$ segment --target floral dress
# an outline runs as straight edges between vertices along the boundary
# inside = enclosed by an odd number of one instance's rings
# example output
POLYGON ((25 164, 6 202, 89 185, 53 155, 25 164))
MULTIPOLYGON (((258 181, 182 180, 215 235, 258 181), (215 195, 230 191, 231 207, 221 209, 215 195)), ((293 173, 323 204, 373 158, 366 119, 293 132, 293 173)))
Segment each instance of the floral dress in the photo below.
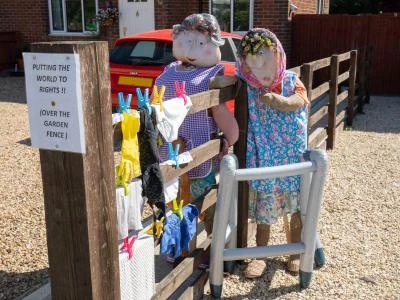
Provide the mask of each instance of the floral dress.
MULTIPOLYGON (((302 161, 302 155, 307 148, 307 123, 308 117, 306 105, 292 112, 281 112, 271 108, 259 100, 262 93, 260 89, 248 86, 248 106, 249 114, 247 143, 246 164, 247 168, 251 168, 284 165, 302 161)), ((289 177, 250 181, 249 216, 255 219, 258 224, 273 224, 277 222, 278 217, 284 213, 288 213, 292 214, 299 211, 300 176, 291 176, 289 177)), ((292 95, 296 92, 296 85, 299 80, 296 74, 287 70, 282 80, 281 91, 282 96, 288 97, 292 95)))

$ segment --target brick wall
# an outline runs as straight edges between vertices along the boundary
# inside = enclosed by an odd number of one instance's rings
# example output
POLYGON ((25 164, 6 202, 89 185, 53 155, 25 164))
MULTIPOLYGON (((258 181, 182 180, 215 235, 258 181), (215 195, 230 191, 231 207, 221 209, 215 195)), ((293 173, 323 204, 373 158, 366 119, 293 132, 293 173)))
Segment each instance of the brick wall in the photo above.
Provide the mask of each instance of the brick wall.
POLYGON ((286 52, 288 62, 290 61, 291 32, 291 27, 289 19, 288 21, 289 6, 289 2, 286 0, 256 0, 254 4, 254 16, 253 23, 254 27, 268 28, 276 34, 286 52))
POLYGON ((298 7, 298 11, 295 13, 300 14, 316 14, 317 10, 317 8, 318 0, 292 0, 291 3, 292 3, 298 7))
POLYGON ((172 28, 173 25, 181 23, 184 19, 184 18, 193 13, 197 13, 204 8, 204 1, 202 2, 191 0, 184 1, 176 0, 161 0, 159 1, 155 0, 155 29, 167 29, 172 28))
MULTIPOLYGON (((0 6, 0 32, 9 31, 16 31, 20 33, 21 38, 21 42, 28 43, 36 42, 57 41, 91 40, 105 40, 109 42, 109 47, 112 47, 114 42, 119 36, 118 24, 115 24, 108 28, 102 29, 99 36, 50 36, 48 2, 47 0, 27 0, 21 1, 4 1, 0 6)), ((116 7, 118 7, 118 0, 111 0, 112 4, 116 7)), ((103 7, 106 1, 99 1, 99 7, 103 7)))

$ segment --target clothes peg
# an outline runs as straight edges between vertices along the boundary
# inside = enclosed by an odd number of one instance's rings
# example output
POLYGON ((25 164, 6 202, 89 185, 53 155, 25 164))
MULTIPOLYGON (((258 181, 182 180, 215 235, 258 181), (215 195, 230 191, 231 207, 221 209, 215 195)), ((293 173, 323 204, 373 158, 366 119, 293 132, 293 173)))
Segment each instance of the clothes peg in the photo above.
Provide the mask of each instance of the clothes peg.
POLYGON ((179 82, 177 81, 175 81, 176 96, 179 97, 183 98, 185 106, 187 103, 187 101, 185 87, 185 81, 182 82, 182 89, 179 85, 179 82))
POLYGON ((180 144, 177 144, 174 151, 172 143, 168 143, 168 152, 169 160, 171 160, 175 161, 176 165, 176 169, 179 169, 179 164, 178 160, 180 144))
POLYGON ((162 85, 160 89, 160 92, 158 92, 158 89, 156 85, 154 85, 153 88, 153 99, 152 104, 159 104, 160 106, 160 111, 163 111, 163 99, 166 88, 165 85, 162 85))
POLYGON ((143 107, 147 109, 149 114, 151 115, 151 108, 149 102, 149 90, 147 87, 145 90, 145 94, 143 95, 139 87, 138 89, 137 87, 136 91, 138 98, 138 106, 139 108, 143 108, 143 107))
POLYGON ((126 197, 129 193, 129 185, 126 180, 121 174, 123 168, 119 166, 117 166, 116 169, 116 175, 117 173, 116 181, 116 185, 118 186, 122 186, 124 189, 124 194, 126 197))
POLYGON ((129 241, 129 237, 124 238, 123 241, 123 245, 120 249, 120 251, 127 251, 128 253, 128 259, 131 259, 133 256, 133 248, 132 250, 133 245, 137 239, 137 235, 134 235, 131 240, 132 241, 129 241))
POLYGON ((178 215, 180 220, 182 221, 183 219, 183 214, 182 210, 184 202, 184 200, 180 200, 179 206, 178 206, 176 198, 172 200, 173 205, 172 212, 178 215))
POLYGON ((132 98, 132 94, 128 94, 127 97, 126 102, 125 100, 122 92, 119 92, 118 95, 118 107, 117 112, 120 113, 126 112, 127 114, 130 107, 131 100, 132 98))
POLYGON ((145 231, 146 234, 153 235, 155 234, 157 238, 160 238, 163 232, 163 228, 164 222, 165 217, 163 217, 159 220, 157 220, 154 224, 154 220, 152 223, 150 227, 147 231, 145 231), (154 234, 154 230, 155 228, 155 232, 154 234))

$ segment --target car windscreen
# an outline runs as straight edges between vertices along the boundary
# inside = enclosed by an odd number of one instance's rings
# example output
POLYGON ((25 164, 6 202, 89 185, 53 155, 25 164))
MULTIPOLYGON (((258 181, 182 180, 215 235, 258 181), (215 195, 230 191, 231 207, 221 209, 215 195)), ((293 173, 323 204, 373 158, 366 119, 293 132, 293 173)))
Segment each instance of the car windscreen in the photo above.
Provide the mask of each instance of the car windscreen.
POLYGON ((128 41, 120 44, 113 48, 110 55, 110 63, 129 65, 166 65, 170 63, 175 60, 172 54, 172 43, 169 43, 161 41, 151 41, 144 40, 140 41, 128 41))

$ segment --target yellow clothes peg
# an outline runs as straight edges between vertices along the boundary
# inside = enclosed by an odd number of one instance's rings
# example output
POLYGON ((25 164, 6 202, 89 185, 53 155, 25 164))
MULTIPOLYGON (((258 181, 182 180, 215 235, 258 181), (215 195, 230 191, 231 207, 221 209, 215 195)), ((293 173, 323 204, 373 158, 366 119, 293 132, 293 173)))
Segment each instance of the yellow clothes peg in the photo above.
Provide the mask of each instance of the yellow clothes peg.
POLYGON ((159 238, 163 232, 163 224, 165 217, 160 218, 162 219, 156 221, 156 224, 152 223, 150 227, 145 233, 150 235, 154 235, 154 233, 153 229, 155 226, 156 232, 156 237, 159 238))
POLYGON ((172 203, 173 205, 172 212, 178 215, 181 221, 183 218, 183 214, 182 210, 184 202, 184 200, 180 200, 179 206, 178 206, 176 198, 174 199, 173 199, 172 203))
POLYGON ((121 151, 121 160, 118 168, 117 169, 117 184, 124 186, 126 196, 129 191, 126 187, 131 182, 133 178, 141 175, 140 165, 139 158, 139 150, 137 134, 140 128, 140 119, 136 115, 123 112, 123 120, 121 126, 123 137, 121 151))
POLYGON ((129 193, 129 184, 125 181, 123 177, 118 174, 121 174, 119 170, 120 170, 120 166, 117 166, 116 169, 117 178, 116 182, 117 186, 122 186, 124 189, 124 193, 126 197, 129 193))
POLYGON ((160 92, 158 92, 158 89, 156 85, 154 85, 153 88, 153 99, 152 104, 159 104, 160 106, 160 111, 163 111, 163 99, 166 88, 165 85, 162 85, 160 89, 160 92))

